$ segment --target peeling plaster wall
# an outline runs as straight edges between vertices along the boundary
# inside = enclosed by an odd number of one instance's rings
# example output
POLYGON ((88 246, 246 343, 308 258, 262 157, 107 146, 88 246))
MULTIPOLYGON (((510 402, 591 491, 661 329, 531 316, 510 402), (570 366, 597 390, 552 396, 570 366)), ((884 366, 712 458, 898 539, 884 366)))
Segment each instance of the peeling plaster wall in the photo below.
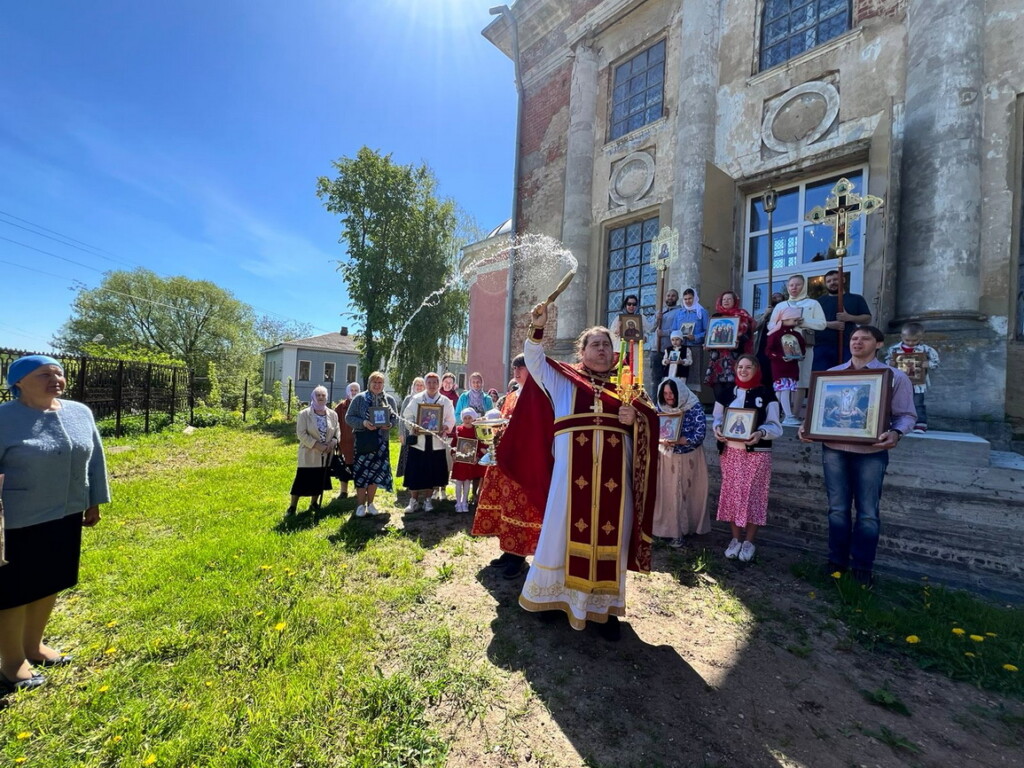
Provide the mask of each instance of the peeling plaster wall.
MULTIPOLYGON (((587 239, 575 222, 571 233, 588 251, 576 254, 586 266, 585 285, 573 286, 572 317, 557 325, 558 332, 603 318, 607 229, 656 214, 665 226, 691 214, 706 223, 708 214, 733 218, 733 239, 710 260, 702 253, 699 275, 711 286, 740 279, 745 195, 762 190, 769 179, 778 184, 863 163, 869 167, 868 192, 885 198, 886 207, 869 221, 861 289, 880 327, 899 319, 899 233, 911 216, 900 208, 905 186, 915 184, 912 162, 904 169, 908 78, 908 11, 955 0, 854 0, 852 30, 771 70, 759 72, 757 61, 763 0, 720 0, 717 55, 707 66, 717 69, 710 162, 724 173, 711 201, 707 190, 699 210, 682 210, 678 185, 702 169, 682 169, 686 119, 693 119, 680 74, 696 33, 683 17, 686 9, 706 7, 693 0, 519 0, 513 9, 520 20, 525 98, 521 159, 519 231, 564 236, 566 203, 578 208, 589 193, 591 229, 587 239), (666 40, 665 117, 615 141, 607 141, 610 80, 614 66, 662 37, 666 40), (838 112, 822 134, 791 144, 787 151, 769 148, 762 136, 765 114, 792 88, 814 82, 828 83, 838 94, 838 112), (595 98, 584 108, 595 114, 573 113, 573 63, 581 45, 596 59, 595 98), (616 170, 641 152, 654 173, 643 193, 626 199, 612 190, 616 170), (593 167, 567 159, 569 127, 592 124, 593 167), (732 212, 721 206, 730 178, 735 187, 732 212), (581 182, 578 173, 585 166, 590 181, 581 182)), ((1016 131, 1018 99, 1024 91, 1024 58, 1019 51, 1024 35, 1024 7, 1019 0, 978 0, 984 4, 980 172, 981 215, 977 266, 980 271, 980 311, 989 317, 967 339, 937 333, 932 338, 944 356, 945 373, 936 375, 929 410, 940 420, 1001 419, 1009 396, 1006 386, 1008 330, 1012 321, 1018 246, 1013 238, 1022 194, 1016 131), (983 402, 966 388, 981 370, 989 391, 983 402)), ((514 292, 515 340, 521 339, 530 308, 545 288, 531 284, 528 275, 518 274, 514 292)), ((956 275, 937 267, 932 283, 913 275, 913 291, 926 291, 942 310, 943 285, 956 287, 956 275)), ((684 271, 678 264, 669 270, 668 285, 676 284, 684 271)), ((488 35, 507 51, 507 35, 492 29, 488 35)), ((940 39, 933 55, 948 57, 940 39)), ((580 74, 578 67, 575 88, 587 87, 580 74)), ((568 339, 560 339, 558 352, 566 352, 568 339)))
MULTIPOLYGON (((864 17, 863 23, 844 35, 777 67, 752 75, 756 62, 758 28, 747 0, 726 0, 721 47, 721 65, 714 164, 734 178, 740 188, 737 203, 741 208, 745 195, 762 189, 770 178, 774 184, 867 161, 869 166, 869 184, 866 192, 885 198, 888 205, 874 219, 883 218, 885 224, 868 228, 862 292, 876 317, 891 318, 894 299, 887 271, 894 260, 894 244, 888 235, 896 230, 893 177, 900 167, 892 161, 892 127, 896 117, 894 108, 903 101, 905 32, 899 2, 858 3, 854 11, 864 17), (839 114, 824 135, 815 142, 784 154, 769 149, 762 141, 762 124, 767 106, 793 88, 812 81, 829 82, 839 93, 839 114)), ((736 251, 742 254, 743 218, 737 220, 736 251)))

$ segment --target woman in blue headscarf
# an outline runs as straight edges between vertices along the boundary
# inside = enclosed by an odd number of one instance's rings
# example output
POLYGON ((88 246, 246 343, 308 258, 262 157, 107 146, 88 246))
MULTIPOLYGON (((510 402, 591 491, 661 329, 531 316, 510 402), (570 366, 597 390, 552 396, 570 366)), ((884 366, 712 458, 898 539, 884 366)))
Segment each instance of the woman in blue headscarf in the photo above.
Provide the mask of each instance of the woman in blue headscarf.
POLYGON ((67 384, 61 362, 50 357, 34 354, 11 362, 5 380, 16 399, 0 405, 0 465, 4 552, 0 553, 0 694, 41 686, 46 680, 35 668, 69 664, 72 658, 44 644, 43 635, 59 591, 77 584, 83 526, 93 526, 100 520, 99 505, 110 500, 103 447, 89 407, 61 398, 67 384))

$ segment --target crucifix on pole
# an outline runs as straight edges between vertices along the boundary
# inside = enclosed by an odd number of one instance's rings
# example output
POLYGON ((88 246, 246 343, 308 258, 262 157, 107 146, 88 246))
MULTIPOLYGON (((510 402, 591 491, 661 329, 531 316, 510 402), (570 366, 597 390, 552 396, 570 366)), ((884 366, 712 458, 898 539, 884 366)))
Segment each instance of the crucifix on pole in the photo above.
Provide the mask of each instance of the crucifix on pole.
MULTIPOLYGON (((837 312, 844 312, 843 297, 845 289, 843 259, 847 252, 849 226, 858 219, 875 212, 884 205, 884 199, 871 195, 859 195, 853 191, 854 184, 845 178, 840 178, 831 191, 824 206, 816 206, 805 216, 806 220, 816 224, 825 224, 833 229, 833 238, 832 249, 838 259, 839 289, 837 300, 837 312)), ((839 360, 843 359, 845 325, 837 331, 838 336, 837 347, 839 351, 839 360)))
MULTIPOLYGON (((663 312, 665 292, 665 276, 670 265, 676 261, 678 254, 678 234, 676 230, 670 227, 663 227, 651 243, 651 250, 650 263, 657 271, 657 284, 656 291, 657 295, 656 314, 663 312)), ((656 333, 656 352, 661 352, 660 319, 659 318, 659 327, 656 333)))

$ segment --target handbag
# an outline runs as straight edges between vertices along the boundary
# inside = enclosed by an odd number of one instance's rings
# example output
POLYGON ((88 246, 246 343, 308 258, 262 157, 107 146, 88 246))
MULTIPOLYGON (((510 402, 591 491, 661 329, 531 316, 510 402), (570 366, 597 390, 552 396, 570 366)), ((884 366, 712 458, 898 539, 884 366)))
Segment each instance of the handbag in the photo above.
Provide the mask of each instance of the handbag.
POLYGON ((369 430, 354 430, 355 446, 354 450, 357 455, 363 455, 376 452, 380 444, 380 440, 377 431, 369 430))
POLYGON ((352 479, 350 470, 340 455, 335 453, 331 457, 329 474, 342 482, 346 482, 352 479))

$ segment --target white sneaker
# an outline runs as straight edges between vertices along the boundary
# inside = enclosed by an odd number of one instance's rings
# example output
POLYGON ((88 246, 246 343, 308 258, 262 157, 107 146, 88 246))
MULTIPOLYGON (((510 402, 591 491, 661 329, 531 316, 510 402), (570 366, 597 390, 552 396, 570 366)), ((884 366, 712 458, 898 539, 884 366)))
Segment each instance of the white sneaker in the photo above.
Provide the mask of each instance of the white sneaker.
POLYGON ((782 422, 782 426, 795 426, 799 427, 802 423, 801 419, 795 416, 787 416, 782 422))
MULTIPOLYGON (((419 511, 419 505, 418 501, 414 499, 410 501, 404 511, 407 515, 419 511)), ((427 503, 429 504, 429 500, 427 503)))
POLYGON ((424 511, 429 512, 433 512, 433 505, 431 499, 428 498, 425 502, 423 507, 424 511))
POLYGON ((728 559, 736 559, 740 553, 741 547, 741 542, 737 539, 733 538, 725 551, 725 557, 728 559))
POLYGON ((756 547, 751 541, 744 541, 739 552, 739 560, 742 562, 749 562, 754 558, 756 547))
POLYGON ((375 506, 372 502, 367 506, 366 513, 371 516, 381 514, 379 510, 375 506))
POLYGON ((367 507, 364 505, 359 505, 355 512, 355 517, 364 517, 367 513, 367 507))

